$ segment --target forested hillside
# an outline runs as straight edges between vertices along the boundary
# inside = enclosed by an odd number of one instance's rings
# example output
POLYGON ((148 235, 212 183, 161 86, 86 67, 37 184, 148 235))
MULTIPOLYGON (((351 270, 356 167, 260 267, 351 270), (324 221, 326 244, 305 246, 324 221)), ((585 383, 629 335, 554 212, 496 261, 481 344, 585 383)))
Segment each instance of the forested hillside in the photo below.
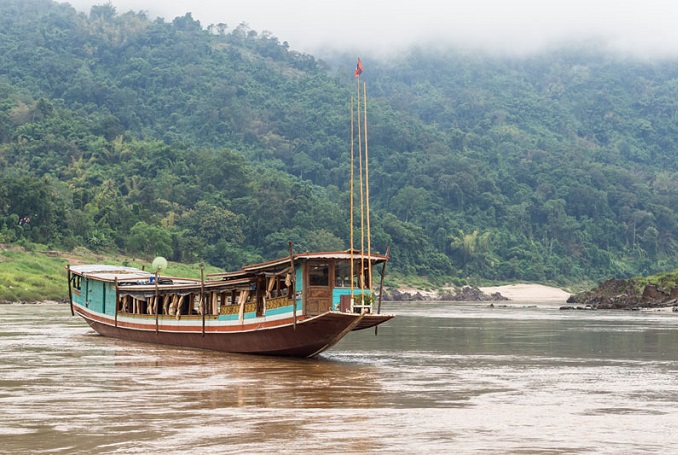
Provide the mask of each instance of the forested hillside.
MULTIPOLYGON (((88 15, 49 0, 0 0, 0 243, 40 242, 55 247, 85 246, 97 250, 117 249, 151 257, 159 253, 175 260, 204 260, 229 270, 247 262, 287 255, 288 239, 300 250, 348 248, 349 104, 356 87, 352 72, 356 56, 318 58, 297 52, 276 37, 235 24, 201 24, 189 14, 170 21, 149 19, 142 13, 119 13, 110 5, 95 6, 88 15)), ((678 61, 634 61, 588 49, 566 49, 527 58, 503 58, 452 51, 435 53, 418 50, 391 62, 363 60, 368 93, 373 246, 382 252, 391 244, 394 270, 440 281, 473 277, 495 280, 570 281, 645 273, 675 268, 678 251, 678 126, 678 61)))

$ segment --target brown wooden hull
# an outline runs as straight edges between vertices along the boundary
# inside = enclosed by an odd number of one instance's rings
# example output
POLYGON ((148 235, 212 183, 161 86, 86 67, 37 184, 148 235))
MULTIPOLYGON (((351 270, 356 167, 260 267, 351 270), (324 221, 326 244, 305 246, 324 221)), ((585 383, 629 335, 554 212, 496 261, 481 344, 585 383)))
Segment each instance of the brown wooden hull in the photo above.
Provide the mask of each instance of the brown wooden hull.
POLYGON ((302 357, 312 357, 331 347, 363 321, 365 315, 334 312, 327 312, 315 317, 298 321, 296 325, 291 321, 282 321, 276 325, 248 327, 244 330, 234 330, 233 326, 225 327, 221 331, 219 326, 209 326, 203 334, 201 324, 191 327, 183 327, 179 330, 165 329, 161 327, 158 331, 148 328, 134 328, 117 325, 78 305, 75 310, 95 331, 104 336, 140 342, 161 344, 236 353, 302 357))

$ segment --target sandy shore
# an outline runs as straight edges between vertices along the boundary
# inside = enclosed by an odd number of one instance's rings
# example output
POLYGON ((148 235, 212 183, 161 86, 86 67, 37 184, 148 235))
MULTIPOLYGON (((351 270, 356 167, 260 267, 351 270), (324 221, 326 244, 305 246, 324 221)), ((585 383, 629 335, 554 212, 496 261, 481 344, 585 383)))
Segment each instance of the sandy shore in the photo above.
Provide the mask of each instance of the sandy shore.
POLYGON ((571 294, 559 288, 536 284, 517 284, 503 286, 483 287, 479 288, 484 292, 490 294, 498 292, 512 301, 533 302, 542 302, 549 301, 554 303, 559 302, 565 303, 571 294))
MULTIPOLYGON (((536 284, 517 284, 509 285, 478 288, 486 294, 492 294, 498 292, 511 301, 524 302, 551 302, 555 304, 560 303, 565 304, 567 299, 570 297, 570 293, 559 288, 536 284)), ((419 290, 414 288, 404 287, 398 289, 400 292, 412 294, 420 294, 425 297, 435 299, 439 292, 419 290)), ((451 293, 455 290, 450 288, 451 293)))

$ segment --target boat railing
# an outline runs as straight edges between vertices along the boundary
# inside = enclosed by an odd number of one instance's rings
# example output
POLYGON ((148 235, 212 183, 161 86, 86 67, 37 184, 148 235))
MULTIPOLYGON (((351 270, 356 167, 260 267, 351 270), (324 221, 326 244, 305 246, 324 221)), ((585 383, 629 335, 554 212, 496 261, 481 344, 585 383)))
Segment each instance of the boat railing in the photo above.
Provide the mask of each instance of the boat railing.
MULTIPOLYGON (((220 315, 227 315, 238 314, 240 310, 240 305, 237 303, 233 304, 222 305, 220 308, 220 315)), ((252 302, 244 304, 244 313, 256 312, 256 302, 252 302)))
POLYGON ((282 296, 275 297, 267 298, 265 304, 266 309, 269 310, 280 308, 293 305, 293 300, 286 295, 282 296))

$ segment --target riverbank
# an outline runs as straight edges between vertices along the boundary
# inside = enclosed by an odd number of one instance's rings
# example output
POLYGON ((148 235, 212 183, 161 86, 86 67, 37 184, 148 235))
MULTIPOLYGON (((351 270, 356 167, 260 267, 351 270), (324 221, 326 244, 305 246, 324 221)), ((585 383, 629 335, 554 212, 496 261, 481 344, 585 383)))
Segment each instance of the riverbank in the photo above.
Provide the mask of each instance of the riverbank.
MULTIPOLYGON (((97 253, 81 248, 77 248, 72 251, 51 251, 47 246, 35 244, 30 245, 28 249, 22 246, 0 243, 0 304, 19 303, 35 303, 48 300, 60 302, 65 302, 68 298, 66 271, 67 265, 94 263, 104 263, 114 265, 125 265, 139 268, 150 267, 150 263, 139 258, 126 257, 115 253, 97 253)), ((170 262, 169 275, 200 279, 200 264, 186 264, 170 262)), ((205 274, 221 272, 219 268, 208 266, 204 269, 205 274)))
POLYGON ((482 287, 479 289, 488 294, 499 293, 512 301, 531 302, 544 302, 565 303, 571 294, 563 289, 539 284, 534 284, 522 283, 520 284, 506 285, 502 286, 482 287))
POLYGON ((645 278, 612 279, 601 282, 596 288, 575 294, 567 301, 571 304, 577 304, 594 309, 622 309, 661 308, 678 306, 678 278, 675 272, 645 278))
POLYGON ((552 302, 556 304, 564 304, 572 294, 562 289, 538 284, 521 283, 511 285, 480 287, 465 286, 461 288, 447 287, 434 291, 417 289, 409 287, 402 287, 395 289, 386 289, 384 293, 384 299, 394 301, 506 301, 529 302, 552 302))

